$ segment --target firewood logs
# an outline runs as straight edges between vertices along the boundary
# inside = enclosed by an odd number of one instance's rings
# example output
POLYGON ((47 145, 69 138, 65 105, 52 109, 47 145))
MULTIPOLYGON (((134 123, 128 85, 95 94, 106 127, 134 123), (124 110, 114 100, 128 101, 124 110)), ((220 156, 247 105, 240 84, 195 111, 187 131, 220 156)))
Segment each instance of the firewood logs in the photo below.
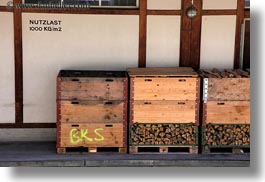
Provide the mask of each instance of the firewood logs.
POLYGON ((196 129, 197 128, 195 124, 147 124, 135 123, 131 128, 131 145, 195 145, 196 143, 197 134, 196 129))
POLYGON ((250 144, 250 125, 246 125, 242 124, 243 125, 206 125, 203 132, 204 138, 204 144, 212 146, 249 146, 250 144))

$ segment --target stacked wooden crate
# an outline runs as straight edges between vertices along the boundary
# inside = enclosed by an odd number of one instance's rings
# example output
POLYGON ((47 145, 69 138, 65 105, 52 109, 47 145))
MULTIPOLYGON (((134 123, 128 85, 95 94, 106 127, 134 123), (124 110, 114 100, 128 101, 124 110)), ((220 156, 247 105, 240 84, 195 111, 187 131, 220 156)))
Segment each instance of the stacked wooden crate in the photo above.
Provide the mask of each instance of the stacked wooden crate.
POLYGON ((198 126, 199 124, 200 80, 197 73, 191 68, 132 68, 128 70, 130 78, 130 126, 129 130, 130 134, 129 149, 131 153, 151 152, 166 153, 176 152, 191 153, 198 153, 198 126))
POLYGON ((228 70, 220 71, 215 69, 211 71, 205 70, 200 70, 200 74, 203 78, 203 106, 202 139, 202 153, 208 153, 222 152, 240 153, 249 151, 250 143, 250 72, 241 70, 228 70))
POLYGON ((57 77, 57 153, 64 153, 72 151, 99 152, 112 152, 127 153, 127 123, 128 83, 127 72, 107 71, 70 71, 62 70, 57 77))

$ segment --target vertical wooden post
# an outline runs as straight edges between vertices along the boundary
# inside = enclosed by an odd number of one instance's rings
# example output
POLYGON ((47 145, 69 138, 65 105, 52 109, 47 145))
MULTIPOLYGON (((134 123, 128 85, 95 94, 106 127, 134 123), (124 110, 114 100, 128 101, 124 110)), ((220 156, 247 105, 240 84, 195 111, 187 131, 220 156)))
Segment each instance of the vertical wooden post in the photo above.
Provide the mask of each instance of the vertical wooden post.
POLYGON ((139 17, 139 54, 138 67, 146 67, 146 43, 147 25, 147 0, 140 0, 139 3, 140 14, 139 17))
POLYGON ((198 15, 192 20, 191 31, 192 31, 191 36, 191 59, 190 64, 189 66, 194 68, 195 69, 199 69, 200 67, 200 59, 201 41, 201 31, 202 13, 202 0, 195 0, 194 3, 194 5, 198 11, 198 15))
POLYGON ((188 18, 186 14, 187 9, 192 5, 190 0, 182 0, 182 6, 181 33, 180 54, 180 66, 183 67, 192 67, 197 70, 200 66, 200 55, 201 31, 202 11, 202 0, 195 0, 194 2, 194 6, 198 11, 198 16, 193 19, 188 18))
POLYGON ((241 35, 242 26, 244 19, 244 12, 245 4, 245 0, 238 0, 237 3, 237 17, 236 28, 235 43, 234 60, 234 69, 236 69, 240 67, 240 51, 241 35))
POLYGON ((191 19, 189 19, 186 15, 187 8, 191 6, 191 1, 189 0, 182 0, 182 8, 181 23, 181 27, 180 46, 180 65, 181 67, 185 67, 189 65, 190 64, 191 54, 191 19))
POLYGON ((14 18, 14 43, 15 71, 15 97, 16 109, 15 107, 16 115, 16 119, 15 123, 18 124, 23 124, 23 63, 22 38, 22 13, 21 9, 16 8, 16 5, 22 3, 22 0, 14 0, 13 2, 14 10, 13 14, 14 18))
POLYGON ((244 42, 244 50, 243 63, 243 67, 244 69, 249 68, 250 68, 250 20, 246 21, 245 22, 245 27, 244 42))

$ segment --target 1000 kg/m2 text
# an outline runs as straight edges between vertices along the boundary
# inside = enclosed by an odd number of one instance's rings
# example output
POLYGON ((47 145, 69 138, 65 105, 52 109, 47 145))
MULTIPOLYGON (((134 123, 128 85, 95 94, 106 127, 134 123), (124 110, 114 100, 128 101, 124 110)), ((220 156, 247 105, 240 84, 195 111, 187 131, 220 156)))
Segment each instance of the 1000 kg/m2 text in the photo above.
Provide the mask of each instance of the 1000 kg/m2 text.
POLYGON ((29 27, 29 30, 32 31, 39 32, 43 31, 50 32, 54 31, 55 32, 61 32, 62 30, 62 28, 60 27, 46 26, 48 27, 29 27))

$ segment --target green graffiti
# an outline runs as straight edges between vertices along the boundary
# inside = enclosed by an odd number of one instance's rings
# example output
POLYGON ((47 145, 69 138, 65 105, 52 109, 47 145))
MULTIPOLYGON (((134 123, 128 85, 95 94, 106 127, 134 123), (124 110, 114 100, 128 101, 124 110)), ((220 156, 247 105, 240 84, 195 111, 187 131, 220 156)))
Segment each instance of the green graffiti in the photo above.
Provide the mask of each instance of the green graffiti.
POLYGON ((73 128, 72 130, 71 128, 70 135, 70 140, 71 144, 77 144, 84 141, 84 140, 89 142, 93 142, 94 140, 97 141, 103 141, 105 140, 104 136, 103 136, 97 131, 103 131, 103 128, 98 128, 94 130, 94 134, 98 135, 94 139, 90 137, 88 137, 89 133, 88 129, 83 129, 79 130, 75 128, 73 128))
POLYGON ((101 128, 97 128, 99 129, 95 129, 94 132, 96 135, 99 135, 97 136, 101 138, 95 138, 96 141, 104 141, 104 136, 103 136, 99 133, 96 131, 103 131, 103 129, 101 128))
POLYGON ((88 137, 87 136, 88 130, 81 130, 81 140, 85 139, 90 142, 93 142, 93 139, 88 137))
POLYGON ((75 144, 79 143, 80 140, 79 139, 78 133, 79 134, 77 129, 72 129, 70 132, 70 140, 71 144, 75 144))

